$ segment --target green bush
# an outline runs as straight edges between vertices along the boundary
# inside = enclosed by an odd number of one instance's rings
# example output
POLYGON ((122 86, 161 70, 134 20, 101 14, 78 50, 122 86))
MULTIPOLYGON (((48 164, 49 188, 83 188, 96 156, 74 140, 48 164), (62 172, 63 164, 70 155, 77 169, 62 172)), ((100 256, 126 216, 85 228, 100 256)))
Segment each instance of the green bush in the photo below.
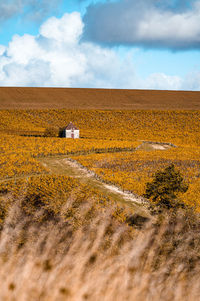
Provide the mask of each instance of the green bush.
POLYGON ((58 137, 59 135, 59 130, 58 129, 53 127, 48 127, 50 128, 46 128, 44 133, 43 136, 46 137, 58 137))
POLYGON ((179 171, 174 168, 176 167, 172 164, 166 168, 162 171, 157 171, 154 176, 153 181, 146 184, 146 191, 144 195, 144 196, 152 201, 157 205, 160 207, 164 207, 168 209, 172 208, 183 207, 184 207, 184 205, 178 201, 177 196, 179 192, 183 193, 187 191, 188 187, 179 171))

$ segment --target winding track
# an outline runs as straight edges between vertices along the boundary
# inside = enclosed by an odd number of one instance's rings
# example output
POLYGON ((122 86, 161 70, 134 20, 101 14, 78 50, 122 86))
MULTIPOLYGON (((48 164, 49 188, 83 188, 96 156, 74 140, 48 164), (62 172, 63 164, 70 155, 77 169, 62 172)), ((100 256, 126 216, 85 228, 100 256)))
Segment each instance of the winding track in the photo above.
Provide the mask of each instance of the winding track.
POLYGON ((69 158, 63 158, 56 157, 58 158, 44 158, 40 160, 42 164, 50 170, 50 172, 58 174, 62 174, 76 178, 78 178, 80 182, 86 184, 91 187, 103 193, 103 194, 116 201, 131 206, 134 210, 134 212, 144 216, 150 216, 147 207, 148 207, 148 203, 145 199, 134 194, 130 192, 124 191, 117 186, 108 184, 102 181, 102 179, 93 172, 89 170, 80 164, 76 161, 69 158))
MULTIPOLYGON (((96 174, 92 171, 89 170, 76 161, 62 155, 57 157, 47 157, 38 159, 51 173, 58 174, 66 175, 71 177, 78 178, 80 182, 86 184, 91 187, 96 189, 106 196, 113 200, 121 203, 126 204, 133 208, 134 212, 146 217, 150 217, 151 216, 148 209, 149 204, 147 200, 132 193, 128 191, 124 191, 118 187, 114 185, 107 184, 96 174)), ((135 149, 131 151, 134 151, 140 149, 144 149, 148 148, 148 150, 159 149, 165 150, 171 147, 177 147, 169 143, 162 143, 156 142, 144 141, 135 149)), ((0 182, 6 182, 11 179, 17 180, 19 179, 28 178, 29 176, 33 176, 33 174, 30 175, 18 176, 11 178, 1 179, 0 182)), ((39 176, 42 174, 37 174, 34 176, 39 176)))

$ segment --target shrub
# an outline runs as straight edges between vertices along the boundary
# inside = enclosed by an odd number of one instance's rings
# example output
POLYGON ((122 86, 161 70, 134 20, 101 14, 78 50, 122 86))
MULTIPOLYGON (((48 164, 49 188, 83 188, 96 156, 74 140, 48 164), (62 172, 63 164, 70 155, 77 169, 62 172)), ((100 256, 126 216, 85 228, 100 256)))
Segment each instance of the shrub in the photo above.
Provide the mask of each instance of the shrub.
POLYGON ((58 129, 53 127, 48 127, 50 128, 46 128, 44 133, 43 136, 46 137, 58 137, 59 135, 59 130, 58 129))
POLYGON ((166 168, 162 171, 157 171, 154 176, 153 181, 146 184, 146 191, 144 195, 144 197, 145 197, 151 200, 157 205, 161 207, 164 207, 168 209, 176 207, 184 207, 184 205, 177 200, 177 195, 179 192, 183 193, 187 191, 188 190, 188 186, 184 181, 183 177, 182 176, 178 170, 175 170, 175 167, 173 163, 166 168))

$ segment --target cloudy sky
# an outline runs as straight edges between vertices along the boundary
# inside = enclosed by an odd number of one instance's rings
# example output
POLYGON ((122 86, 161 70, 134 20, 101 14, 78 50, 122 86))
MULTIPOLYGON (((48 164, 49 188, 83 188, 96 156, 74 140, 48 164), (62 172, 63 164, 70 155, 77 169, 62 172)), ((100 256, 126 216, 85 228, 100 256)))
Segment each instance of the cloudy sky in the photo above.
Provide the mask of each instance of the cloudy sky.
POLYGON ((200 0, 66 0, 0 0, 0 86, 31 86, 84 87, 146 89, 192 90, 200 90, 200 0))

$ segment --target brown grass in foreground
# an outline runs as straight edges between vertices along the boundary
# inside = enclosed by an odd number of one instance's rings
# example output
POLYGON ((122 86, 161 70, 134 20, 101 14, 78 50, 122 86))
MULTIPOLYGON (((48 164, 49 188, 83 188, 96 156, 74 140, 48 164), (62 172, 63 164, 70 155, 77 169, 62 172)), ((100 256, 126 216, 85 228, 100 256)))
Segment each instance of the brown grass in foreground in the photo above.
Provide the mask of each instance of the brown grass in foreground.
POLYGON ((171 109, 175 110, 179 109, 188 110, 200 110, 200 92, 186 91, 170 91, 148 90, 133 90, 111 89, 93 89, 71 88, 42 88, 0 87, 0 109, 29 109, 58 108, 81 109, 125 109, 129 110, 140 109, 158 109, 163 110, 171 109))
MULTIPOLYGON (((200 300, 200 286, 199 282, 200 262, 199 252, 200 248, 199 220, 189 212, 180 212, 176 215, 161 217, 140 229, 128 226, 124 223, 113 219, 113 209, 108 207, 93 214, 92 208, 93 202, 92 197, 79 206, 76 215, 76 226, 78 216, 85 217, 85 221, 76 227, 73 226, 73 220, 63 219, 65 208, 61 212, 60 216, 42 220, 43 213, 40 209, 32 215, 25 214, 22 206, 23 200, 16 202, 5 222, 0 239, 0 300, 5 301, 10 300, 31 301, 39 300, 50 301, 73 300, 118 301, 131 300, 144 301, 200 300)), ((72 197, 65 202, 68 210, 74 208, 74 201, 72 197)))

